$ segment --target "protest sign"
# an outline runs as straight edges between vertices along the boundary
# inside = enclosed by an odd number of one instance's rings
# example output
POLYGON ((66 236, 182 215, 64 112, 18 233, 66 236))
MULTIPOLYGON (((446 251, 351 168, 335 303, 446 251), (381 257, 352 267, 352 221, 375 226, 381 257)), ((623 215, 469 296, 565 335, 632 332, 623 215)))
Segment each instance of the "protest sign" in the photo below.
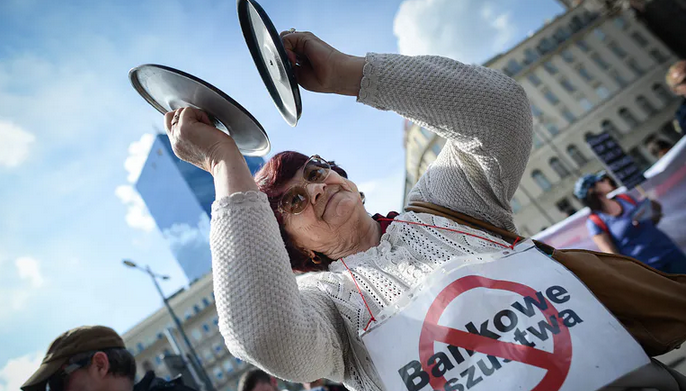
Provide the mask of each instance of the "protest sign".
POLYGON ((634 161, 632 157, 626 154, 617 141, 606 131, 596 135, 590 135, 586 136, 586 142, 602 162, 606 168, 615 178, 620 183, 629 189, 633 188, 646 180, 641 171, 634 161))
POLYGON ((496 260, 435 272, 425 281, 421 290, 410 292, 401 301, 403 307, 395 312, 390 309, 379 315, 379 322, 361 337, 387 390, 400 391, 446 391, 518 389, 525 390, 596 390, 650 361, 643 350, 621 325, 574 275, 539 251, 528 241, 496 260))

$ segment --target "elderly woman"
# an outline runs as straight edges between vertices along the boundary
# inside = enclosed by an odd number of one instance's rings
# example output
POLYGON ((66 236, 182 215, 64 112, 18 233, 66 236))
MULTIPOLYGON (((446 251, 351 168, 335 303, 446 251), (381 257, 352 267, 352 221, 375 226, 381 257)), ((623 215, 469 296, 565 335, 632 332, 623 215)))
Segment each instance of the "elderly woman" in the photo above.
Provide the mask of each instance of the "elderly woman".
MULTIPOLYGON (((222 333, 231 353, 282 378, 303 383, 321 378, 342 382, 351 390, 379 390, 383 388, 359 335, 380 311, 438 267, 460 256, 486 254, 502 248, 492 242, 508 244, 502 239, 430 214, 401 213, 393 223, 368 215, 357 187, 340 167, 319 157, 287 152, 275 155, 253 179, 233 139, 213 127, 206 116, 198 110, 187 108, 166 114, 166 124, 175 154, 213 174, 217 198, 213 206, 211 238, 215 295, 222 333), (296 278, 294 271, 313 271, 296 278)), ((463 213, 511 231, 515 230, 509 202, 518 185, 531 151, 532 125, 529 103, 522 87, 499 71, 432 56, 410 57, 392 54, 369 54, 364 58, 342 54, 310 33, 295 32, 282 36, 291 61, 300 60, 295 72, 299 83, 310 91, 356 96, 358 101, 382 110, 391 110, 447 139, 446 146, 409 194, 409 199, 431 202, 463 213)))

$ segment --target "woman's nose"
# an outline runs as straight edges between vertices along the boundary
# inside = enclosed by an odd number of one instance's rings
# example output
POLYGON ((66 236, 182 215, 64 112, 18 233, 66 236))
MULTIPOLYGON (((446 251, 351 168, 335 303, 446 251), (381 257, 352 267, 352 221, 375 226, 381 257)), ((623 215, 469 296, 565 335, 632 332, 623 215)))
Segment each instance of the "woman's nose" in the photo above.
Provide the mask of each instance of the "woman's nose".
POLYGON ((324 183, 311 183, 307 185, 311 201, 314 205, 318 201, 319 197, 325 194, 327 185, 324 183))

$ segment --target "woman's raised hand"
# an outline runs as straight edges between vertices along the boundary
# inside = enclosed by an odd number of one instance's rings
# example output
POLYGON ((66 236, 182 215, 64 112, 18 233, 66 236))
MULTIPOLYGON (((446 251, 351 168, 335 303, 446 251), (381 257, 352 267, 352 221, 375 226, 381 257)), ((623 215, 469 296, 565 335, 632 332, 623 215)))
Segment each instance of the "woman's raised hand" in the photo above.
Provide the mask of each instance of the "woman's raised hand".
POLYGON ((337 50, 309 32, 299 32, 283 31, 281 35, 286 52, 294 68, 298 83, 304 88, 313 92, 334 93, 345 95, 357 96, 359 90, 363 72, 364 58, 345 54, 337 50))
POLYGON ((179 158, 213 174, 214 166, 228 155, 235 154, 238 150, 232 138, 225 133, 214 127, 205 112, 196 108, 185 107, 165 114, 165 127, 170 140, 173 151, 179 158))

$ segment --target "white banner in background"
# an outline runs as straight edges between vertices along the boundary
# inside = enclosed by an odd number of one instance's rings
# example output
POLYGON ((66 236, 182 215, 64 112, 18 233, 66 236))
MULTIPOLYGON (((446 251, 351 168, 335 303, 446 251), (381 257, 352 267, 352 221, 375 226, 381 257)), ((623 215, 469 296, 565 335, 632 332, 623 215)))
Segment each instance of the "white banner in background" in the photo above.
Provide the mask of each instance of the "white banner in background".
POLYGON ((579 280, 569 271, 540 252, 528 241, 498 260, 433 273, 424 283, 420 291, 408 293, 400 302, 403 307, 394 313, 388 312, 379 315, 379 322, 362 337, 387 391, 426 391, 503 390, 510 389, 543 391, 566 390, 595 390, 648 363, 649 359, 637 343, 579 280))

